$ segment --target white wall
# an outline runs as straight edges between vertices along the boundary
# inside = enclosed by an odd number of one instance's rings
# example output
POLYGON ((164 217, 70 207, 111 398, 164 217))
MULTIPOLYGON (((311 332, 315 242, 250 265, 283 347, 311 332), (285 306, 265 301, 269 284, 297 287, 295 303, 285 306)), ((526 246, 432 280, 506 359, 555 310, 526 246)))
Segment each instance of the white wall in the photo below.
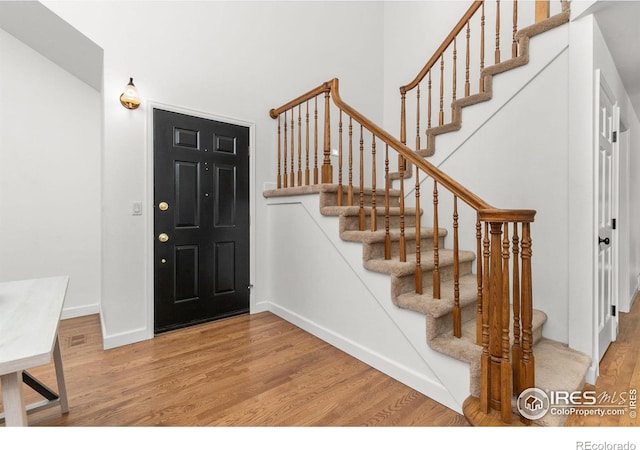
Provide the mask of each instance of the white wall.
POLYGON ((0 193, 0 246, 2 253, 0 264, 0 281, 69 274, 70 282, 64 307, 63 318, 98 313, 100 301, 100 214, 101 94, 4 31, 0 29, 0 193))
POLYGON ((103 168, 103 202, 104 252, 102 312, 106 348, 152 337, 149 320, 150 292, 147 278, 148 240, 152 238, 146 215, 150 213, 152 200, 148 175, 147 102, 151 100, 164 104, 255 123, 255 185, 256 273, 252 274, 254 289, 252 303, 276 294, 267 290, 267 243, 269 237, 262 194, 263 183, 275 181, 275 125, 267 111, 333 77, 340 77, 343 98, 376 122, 382 119, 381 97, 383 75, 382 52, 382 4, 374 2, 122 2, 105 1, 84 2, 46 2, 46 5, 104 49, 104 99, 105 134, 103 168), (130 75, 139 89, 144 104, 137 110, 129 112, 120 106, 118 98, 130 75), (133 201, 144 201, 143 216, 131 216, 133 201))

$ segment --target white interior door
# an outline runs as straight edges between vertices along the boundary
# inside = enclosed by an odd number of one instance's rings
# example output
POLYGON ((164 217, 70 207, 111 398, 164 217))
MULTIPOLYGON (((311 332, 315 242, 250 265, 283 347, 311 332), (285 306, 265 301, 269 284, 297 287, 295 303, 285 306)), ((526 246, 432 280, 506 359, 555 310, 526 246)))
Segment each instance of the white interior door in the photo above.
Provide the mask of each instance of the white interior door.
POLYGON ((619 116, 618 107, 604 79, 600 78, 598 93, 598 146, 597 151, 598 189, 597 208, 598 222, 597 226, 598 234, 597 305, 598 343, 598 355, 600 360, 611 343, 617 337, 617 320, 613 309, 617 307, 616 270, 617 264, 614 222, 617 211, 617 185, 618 171, 616 151, 619 116))

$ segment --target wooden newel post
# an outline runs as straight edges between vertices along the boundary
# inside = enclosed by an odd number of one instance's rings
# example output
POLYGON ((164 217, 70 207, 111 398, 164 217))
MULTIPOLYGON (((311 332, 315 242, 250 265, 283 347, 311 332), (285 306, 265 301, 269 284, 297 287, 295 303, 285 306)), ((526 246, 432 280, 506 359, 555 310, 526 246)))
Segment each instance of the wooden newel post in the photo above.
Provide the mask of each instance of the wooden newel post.
POLYGON ((324 145, 323 152, 324 156, 323 160, 321 182, 324 183, 332 183, 333 179, 333 172, 330 158, 331 150, 330 114, 330 87, 327 85, 324 90, 325 94, 325 107, 324 130, 324 145))

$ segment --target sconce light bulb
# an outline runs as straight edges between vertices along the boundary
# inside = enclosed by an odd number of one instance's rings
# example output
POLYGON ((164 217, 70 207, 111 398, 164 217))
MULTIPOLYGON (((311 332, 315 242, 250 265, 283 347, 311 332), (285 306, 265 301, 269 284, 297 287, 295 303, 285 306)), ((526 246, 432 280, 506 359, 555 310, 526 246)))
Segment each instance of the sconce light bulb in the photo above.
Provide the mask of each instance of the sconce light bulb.
POLYGON ((138 91, 136 87, 133 83, 133 79, 131 77, 129 83, 125 87, 124 91, 120 97, 120 101, 123 106, 128 109, 136 109, 140 104, 140 99, 138 91))

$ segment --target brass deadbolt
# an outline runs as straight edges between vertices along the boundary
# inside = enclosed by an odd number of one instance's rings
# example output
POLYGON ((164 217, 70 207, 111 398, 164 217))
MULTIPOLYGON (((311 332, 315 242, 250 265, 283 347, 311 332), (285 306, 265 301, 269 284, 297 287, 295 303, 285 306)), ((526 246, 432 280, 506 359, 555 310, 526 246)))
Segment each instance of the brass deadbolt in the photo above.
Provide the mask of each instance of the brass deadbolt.
POLYGON ((165 211, 168 210, 169 206, 168 203, 164 202, 160 202, 158 206, 161 211, 165 211))
POLYGON ((158 240, 163 243, 168 241, 169 240, 169 236, 165 233, 161 233, 158 237, 158 240))

